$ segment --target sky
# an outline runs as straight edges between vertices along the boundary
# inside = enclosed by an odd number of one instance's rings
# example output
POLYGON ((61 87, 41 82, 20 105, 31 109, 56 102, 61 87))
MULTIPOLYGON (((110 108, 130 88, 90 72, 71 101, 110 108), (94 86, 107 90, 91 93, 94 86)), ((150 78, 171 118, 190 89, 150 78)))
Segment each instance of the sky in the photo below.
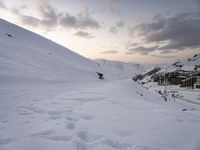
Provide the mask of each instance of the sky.
POLYGON ((80 54, 88 58, 93 59, 102 58, 112 60, 117 60, 126 62, 149 63, 169 63, 169 62, 190 57, 197 53, 200 53, 200 0, 116 0, 34 0, 0 0, 0 18, 1 18, 35 32, 80 54))

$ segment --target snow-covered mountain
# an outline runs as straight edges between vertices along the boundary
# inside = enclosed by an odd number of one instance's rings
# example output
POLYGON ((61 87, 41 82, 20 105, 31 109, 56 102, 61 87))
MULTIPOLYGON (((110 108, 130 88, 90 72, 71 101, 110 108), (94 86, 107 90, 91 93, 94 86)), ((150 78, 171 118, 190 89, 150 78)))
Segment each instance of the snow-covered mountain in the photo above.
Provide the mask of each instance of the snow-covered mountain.
POLYGON ((173 72, 177 70, 190 71, 200 71, 200 54, 196 54, 191 58, 185 59, 177 61, 174 63, 167 66, 164 66, 162 67, 160 72, 173 72))
POLYGON ((60 81, 71 80, 76 80, 78 81, 92 79, 97 79, 96 74, 98 66, 92 61, 83 57, 78 54, 71 51, 70 50, 55 43, 36 34, 22 28, 13 24, 9 23, 4 20, 0 19, 0 79, 0 83, 5 82, 22 81, 20 82, 29 81, 41 81, 50 80, 54 81, 56 80, 60 81))
POLYGON ((100 72, 103 73, 106 79, 127 78, 132 78, 136 74, 143 72, 145 69, 145 67, 138 64, 132 63, 126 63, 114 61, 108 61, 103 59, 99 59, 94 62, 78 54, 73 52, 68 49, 53 42, 34 33, 1 19, 0 22, 0 70, 1 68, 0 77, 0 82, 17 82, 48 81, 57 81, 61 82, 74 80, 75 81, 96 80, 97 76, 96 72, 100 72))
POLYGON ((182 103, 181 104, 170 101, 165 102, 163 98, 159 95, 146 89, 130 79, 119 79, 124 75, 128 77, 137 72, 137 68, 142 71, 138 65, 129 66, 129 65, 113 62, 109 65, 102 66, 71 51, 55 43, 40 36, 3 20, 0 20, 0 150, 105 150, 167 150, 171 149, 182 150, 199 150, 200 134, 200 115, 198 106, 192 106, 182 103), (96 71, 104 73, 106 80, 98 80, 96 71))
POLYGON ((41 81, 45 81, 49 80, 54 81, 63 81, 74 80, 78 81, 89 80, 94 80, 98 78, 96 72, 100 72, 103 73, 106 79, 127 78, 131 78, 135 75, 143 72, 148 68, 147 66, 134 63, 127 63, 116 61, 110 61, 103 59, 98 59, 94 62, 75 53, 64 47, 57 44, 34 33, 1 19, 0 22, 0 70, 1 68, 0 77, 0 82, 10 82, 41 81))
POLYGON ((188 77, 192 75, 196 75, 200 73, 200 54, 196 54, 191 58, 185 59, 177 61, 171 64, 165 64, 157 65, 148 70, 147 71, 137 75, 137 76, 134 77, 134 80, 142 80, 139 82, 145 83, 150 82, 153 76, 163 75, 167 74, 172 73, 179 75, 179 76, 182 75, 186 77, 188 77))
POLYGON ((118 61, 114 61, 103 59, 98 59, 94 60, 97 64, 103 68, 106 72, 108 72, 112 74, 112 76, 115 76, 115 78, 131 78, 136 75, 139 74, 140 74, 146 71, 151 65, 140 64, 134 63, 127 63, 118 61))

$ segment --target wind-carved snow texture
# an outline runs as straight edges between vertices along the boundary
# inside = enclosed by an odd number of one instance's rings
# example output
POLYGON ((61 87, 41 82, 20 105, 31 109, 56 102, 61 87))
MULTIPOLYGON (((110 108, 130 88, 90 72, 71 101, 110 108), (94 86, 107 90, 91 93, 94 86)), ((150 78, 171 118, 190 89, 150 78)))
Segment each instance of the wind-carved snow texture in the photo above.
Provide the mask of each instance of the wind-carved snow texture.
POLYGON ((0 124, 0 150, 86 150, 167 150, 171 149, 182 150, 200 150, 200 109, 170 101, 166 102, 158 95, 149 91, 141 86, 135 83, 130 79, 119 78, 111 73, 115 71, 108 72, 93 62, 35 34, 1 20, 0 21, 0 124), (105 80, 99 80, 95 71, 103 72, 105 76, 105 80), (186 108, 188 111, 181 111, 186 108), (11 37, 5 34, 8 33, 11 37))

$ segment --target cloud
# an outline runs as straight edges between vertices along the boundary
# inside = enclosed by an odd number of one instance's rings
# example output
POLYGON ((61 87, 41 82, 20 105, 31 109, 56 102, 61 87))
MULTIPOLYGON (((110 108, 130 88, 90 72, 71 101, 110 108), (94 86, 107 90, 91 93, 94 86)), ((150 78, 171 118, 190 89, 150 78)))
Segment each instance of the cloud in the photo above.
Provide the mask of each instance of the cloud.
POLYGON ((128 51, 124 54, 129 55, 133 55, 134 53, 135 52, 128 51))
POLYGON ((153 20, 153 22, 144 23, 137 25, 134 27, 129 29, 130 35, 136 35, 145 36, 150 33, 154 32, 158 31, 157 32, 164 28, 164 27, 166 24, 166 20, 162 18, 158 17, 155 17, 153 18, 157 20, 153 20))
POLYGON ((24 10, 29 8, 28 7, 28 6, 21 4, 16 4, 12 6, 9 10, 10 11, 19 18, 20 21, 24 24, 35 27, 41 26, 48 29, 54 27, 58 25, 58 21, 59 17, 60 14, 53 8, 47 0, 38 0, 36 4, 37 4, 37 8, 36 13, 39 13, 40 15, 40 19, 35 17, 24 14, 24 10))
POLYGON ((40 22, 40 20, 34 17, 24 15, 20 15, 20 19, 22 23, 30 26, 35 26, 35 27, 39 26, 40 22))
POLYGON ((78 27, 78 21, 76 17, 71 15, 67 13, 63 14, 63 15, 59 22, 60 24, 61 25, 65 27, 76 28, 78 27))
POLYGON ((41 25, 41 20, 37 18, 31 16, 25 15, 23 13, 25 9, 28 9, 28 6, 23 4, 16 4, 11 7, 9 8, 6 8, 11 12, 18 17, 22 24, 23 24, 34 27, 39 27, 37 26, 41 25))
POLYGON ((89 9, 87 5, 83 4, 84 5, 81 5, 80 9, 81 13, 88 15, 89 13, 89 9))
POLYGON ((126 44, 126 47, 129 48, 134 47, 138 45, 138 43, 134 42, 129 40, 126 44))
POLYGON ((64 13, 64 14, 60 19, 60 23, 59 21, 60 25, 63 25, 61 26, 65 27, 80 29, 90 28, 93 29, 97 29, 101 27, 99 23, 88 15, 84 16, 80 14, 77 16, 70 15, 69 13, 64 13))
POLYGON ((195 0, 199 6, 200 6, 200 0, 195 0))
POLYGON ((150 56, 157 58, 164 59, 177 58, 176 56, 168 55, 170 56, 157 55, 153 55, 153 54, 150 56))
POLYGON ((6 9, 6 7, 1 0, 0 1, 0 9, 6 9))
POLYGON ((79 20, 80 28, 91 28, 96 29, 100 28, 100 24, 95 20, 93 18, 92 19, 90 15, 85 16, 79 15, 79 19, 78 17, 79 20))
POLYGON ((13 14, 19 15, 28 7, 26 5, 16 4, 17 5, 13 5, 10 9, 13 14))
POLYGON ((124 23, 121 19, 121 21, 118 21, 116 24, 116 26, 120 28, 124 26, 125 25, 125 21, 124 23))
POLYGON ((122 21, 118 21, 116 24, 116 26, 111 26, 109 30, 112 34, 117 34, 118 32, 118 28, 121 28, 126 24, 122 21))
POLYGON ((49 1, 45 0, 38 0, 38 5, 37 5, 39 12, 40 13, 42 18, 41 20, 41 24, 46 27, 53 27, 57 25, 59 17, 59 13, 57 12, 56 11, 50 4, 49 1))
POLYGON ((163 50, 165 51, 160 51, 160 54, 168 54, 172 52, 173 51, 167 50, 163 50))
POLYGON ((64 27, 84 29, 87 28, 97 29, 100 28, 100 24, 94 19, 89 15, 88 8, 86 5, 82 5, 81 7, 82 13, 75 16, 76 15, 72 15, 67 12, 56 12, 56 10, 52 7, 49 5, 47 0, 41 0, 43 1, 39 2, 39 9, 44 19, 42 21, 43 24, 50 25, 56 25, 56 23, 60 23, 58 24, 64 27), (84 10, 84 14, 82 14, 83 12, 84 10))
POLYGON ((54 28, 59 26, 64 28, 83 29, 89 28, 92 29, 97 29, 101 27, 99 22, 98 22, 90 16, 87 6, 82 6, 82 11, 85 11, 85 14, 81 13, 76 15, 69 14, 68 12, 64 12, 58 11, 53 7, 51 5, 48 0, 37 0, 36 7, 37 5, 37 9, 36 12, 38 12, 40 16, 37 18, 23 13, 23 10, 28 6, 22 5, 13 6, 13 7, 9 9, 13 14, 18 16, 21 22, 27 25, 35 27, 42 27, 45 29, 54 29, 54 28))
POLYGON ((145 43, 157 43, 158 45, 162 45, 157 48, 161 51, 174 51, 174 50, 178 51, 183 50, 187 48, 193 48, 200 47, 200 11, 195 11, 197 12, 190 12, 178 14, 172 17, 168 18, 161 17, 157 18, 156 18, 150 23, 143 23, 138 25, 131 29, 131 34, 136 34, 143 37, 145 43), (160 43, 165 43, 165 45, 164 45, 160 43))
POLYGON ((74 34, 74 35, 85 38, 95 38, 87 32, 81 31, 79 31, 74 34))
POLYGON ((112 26, 113 27, 110 27, 109 31, 113 34, 117 34, 118 31, 116 27, 112 26))
POLYGON ((151 52, 155 51, 158 47, 158 46, 149 47, 139 46, 138 47, 129 49, 127 53, 125 54, 129 54, 140 53, 142 55, 146 55, 150 53, 151 52))
POLYGON ((118 13, 120 12, 119 5, 119 0, 107 0, 108 5, 109 9, 111 12, 119 14, 118 13))
POLYGON ((103 54, 117 54, 119 52, 115 50, 110 50, 101 52, 103 54))

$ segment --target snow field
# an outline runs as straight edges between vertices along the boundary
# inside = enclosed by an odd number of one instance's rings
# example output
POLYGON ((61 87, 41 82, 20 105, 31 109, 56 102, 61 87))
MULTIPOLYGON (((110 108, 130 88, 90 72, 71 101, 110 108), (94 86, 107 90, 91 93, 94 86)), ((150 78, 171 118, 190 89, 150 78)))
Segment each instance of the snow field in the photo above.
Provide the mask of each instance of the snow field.
MULTIPOLYGON (((40 150, 45 149, 52 150, 56 149, 99 150, 114 150, 119 149, 126 150, 130 150, 175 149, 192 149, 197 150, 199 147, 199 124, 200 126, 199 110, 194 110, 183 112, 181 105, 171 108, 169 104, 165 105, 165 101, 160 98, 130 82, 132 80, 123 80, 121 81, 111 81, 101 82, 101 81, 70 84, 53 84, 48 86, 44 85, 31 86, 31 92, 29 88, 19 87, 13 88, 13 94, 17 94, 21 93, 17 104, 9 106, 1 115, 0 124, 0 149, 32 150, 36 149, 40 150), (160 100, 157 104, 153 99, 160 100), (143 96, 137 93, 142 92, 143 96), (23 95, 19 90, 23 90, 23 95)), ((14 98, 10 95, 8 99, 14 98)))

